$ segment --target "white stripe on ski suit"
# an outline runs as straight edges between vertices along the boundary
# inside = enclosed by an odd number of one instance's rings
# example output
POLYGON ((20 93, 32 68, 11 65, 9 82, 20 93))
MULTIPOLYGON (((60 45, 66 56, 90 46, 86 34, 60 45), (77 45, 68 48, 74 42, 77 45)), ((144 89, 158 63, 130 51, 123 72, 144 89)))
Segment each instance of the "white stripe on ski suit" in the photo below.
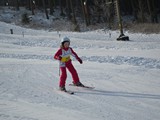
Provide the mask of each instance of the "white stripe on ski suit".
MULTIPOLYGON (((66 52, 63 48, 62 51, 62 56, 61 54, 62 59, 63 57, 67 57, 71 55, 71 56, 75 57, 75 56, 72 52, 70 48, 69 47, 67 51, 66 52)), ((65 67, 65 65, 66 67, 65 62, 61 62, 60 60, 60 67, 65 67)))

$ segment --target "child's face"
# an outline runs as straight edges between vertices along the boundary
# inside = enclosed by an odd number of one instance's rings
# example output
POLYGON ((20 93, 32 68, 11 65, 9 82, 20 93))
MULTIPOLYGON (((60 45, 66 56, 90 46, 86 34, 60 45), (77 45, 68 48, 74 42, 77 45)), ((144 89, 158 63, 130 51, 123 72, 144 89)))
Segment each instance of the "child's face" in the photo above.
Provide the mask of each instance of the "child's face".
POLYGON ((68 48, 70 44, 69 42, 65 42, 64 44, 64 48, 68 48))

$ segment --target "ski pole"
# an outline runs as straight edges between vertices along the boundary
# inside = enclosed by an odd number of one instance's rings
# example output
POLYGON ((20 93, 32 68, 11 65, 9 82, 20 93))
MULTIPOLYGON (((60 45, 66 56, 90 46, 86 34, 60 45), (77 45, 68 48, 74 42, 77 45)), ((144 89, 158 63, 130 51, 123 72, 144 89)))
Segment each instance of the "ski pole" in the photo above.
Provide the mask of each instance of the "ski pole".
POLYGON ((59 63, 59 77, 60 75, 60 61, 59 63))

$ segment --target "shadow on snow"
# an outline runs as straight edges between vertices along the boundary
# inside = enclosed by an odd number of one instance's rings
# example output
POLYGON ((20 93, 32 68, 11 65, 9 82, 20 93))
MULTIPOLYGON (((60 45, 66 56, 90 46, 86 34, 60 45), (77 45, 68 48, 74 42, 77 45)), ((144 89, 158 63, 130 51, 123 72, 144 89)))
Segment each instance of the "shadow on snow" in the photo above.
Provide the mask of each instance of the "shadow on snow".
POLYGON ((160 95, 148 94, 143 93, 145 94, 142 93, 136 93, 122 92, 107 91, 101 90, 92 90, 88 91, 77 91, 76 93, 86 94, 89 95, 87 94, 94 95, 98 95, 109 96, 113 96, 117 97, 115 96, 124 97, 139 98, 156 99, 160 99, 160 95))

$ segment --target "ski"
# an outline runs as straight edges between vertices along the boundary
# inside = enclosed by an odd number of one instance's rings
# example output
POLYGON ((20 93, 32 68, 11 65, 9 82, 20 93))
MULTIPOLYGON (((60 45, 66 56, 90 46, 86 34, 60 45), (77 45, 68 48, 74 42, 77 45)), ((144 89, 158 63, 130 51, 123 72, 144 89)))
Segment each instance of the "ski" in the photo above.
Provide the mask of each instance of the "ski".
POLYGON ((70 90, 65 90, 65 91, 58 89, 54 89, 59 93, 63 93, 71 95, 75 94, 75 92, 70 90))
POLYGON ((68 94, 73 95, 75 93, 72 91, 63 91, 68 94))
POLYGON ((96 87, 89 86, 83 85, 85 86, 76 86, 73 84, 69 84, 69 86, 79 87, 84 88, 90 89, 94 89, 96 87))
POLYGON ((59 91, 72 95, 74 94, 74 92, 69 90, 64 90, 66 91, 59 90, 59 91))

